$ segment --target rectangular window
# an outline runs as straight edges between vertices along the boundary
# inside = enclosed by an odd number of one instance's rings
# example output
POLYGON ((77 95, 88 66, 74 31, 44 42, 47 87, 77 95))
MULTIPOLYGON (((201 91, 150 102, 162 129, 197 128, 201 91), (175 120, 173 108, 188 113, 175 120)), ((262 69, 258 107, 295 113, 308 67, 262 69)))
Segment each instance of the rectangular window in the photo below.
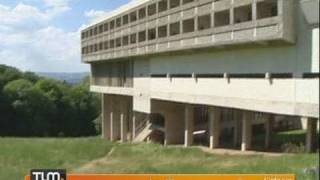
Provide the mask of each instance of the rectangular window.
POLYGON ((105 50, 109 49, 109 41, 105 41, 104 44, 104 48, 105 50))
POLYGON ((137 39, 137 35, 134 33, 135 34, 131 34, 130 37, 130 44, 135 44, 137 40, 135 39, 137 39))
POLYGON ((94 35, 97 35, 98 31, 98 27, 95 27, 94 30, 94 35))
POLYGON ((258 2, 257 5, 257 19, 261 19, 266 18, 278 16, 278 9, 277 0, 267 0, 269 1, 258 2))
POLYGON ((122 21, 123 21, 123 25, 125 25, 129 23, 129 16, 128 15, 124 15, 122 21))
POLYGON ((184 20, 183 23, 183 33, 185 33, 194 32, 195 28, 195 23, 193 17, 192 19, 184 20))
POLYGON ((110 23, 110 28, 111 30, 115 28, 115 20, 112 20, 110 23))
POLYGON ((110 42, 110 46, 109 46, 112 50, 115 46, 115 40, 111 40, 110 42))
POLYGON ((133 12, 131 12, 130 15, 130 22, 135 22, 137 19, 137 12, 135 11, 133 12))
POLYGON ((149 29, 148 32, 148 40, 152 40, 156 39, 156 29, 155 28, 153 29, 149 29))
POLYGON ((160 38, 167 37, 167 26, 165 25, 158 28, 158 37, 160 38))
POLYGON ((139 31, 139 36, 138 39, 139 37, 139 42, 142 42, 146 41, 146 31, 142 31, 140 33, 139 31))
POLYGON ((180 4, 180 0, 170 0, 170 7, 171 9, 174 8, 178 7, 180 4))
POLYGON ((121 17, 119 18, 117 18, 116 21, 116 27, 121 27, 121 17))
POLYGON ((195 1, 193 0, 183 0, 183 4, 185 4, 190 3, 195 1))
POLYGON ((109 27, 108 25, 110 24, 106 23, 102 26, 104 27, 104 32, 108 31, 109 27))
POLYGON ((235 8, 234 11, 234 23, 238 23, 250 21, 252 20, 252 6, 250 5, 246 5, 248 6, 243 6, 235 8))
POLYGON ((209 14, 210 15, 206 15, 198 17, 198 30, 202 30, 209 29, 211 26, 211 15, 209 14))
POLYGON ((99 33, 103 33, 103 24, 101 25, 99 25, 99 33))
POLYGON ((90 31, 89 35, 92 36, 93 36, 93 29, 90 29, 90 31))
POLYGON ((121 38, 117 38, 116 41, 116 47, 120 47, 122 43, 121 42, 121 38))
POLYGON ((100 42, 99 45, 99 49, 98 50, 100 51, 104 49, 104 47, 102 46, 104 46, 103 42, 100 42))
POLYGON ((161 0, 158 4, 158 12, 162 12, 167 10, 168 6, 168 0, 161 0))
POLYGON ((98 50, 98 44, 94 44, 94 52, 97 52, 98 50))
POLYGON ((215 12, 214 18, 215 20, 214 19, 215 25, 215 27, 225 26, 226 25, 230 25, 230 11, 228 10, 224 10, 226 11, 215 12))
POLYGON ((127 46, 129 43, 129 36, 124 36, 123 39, 123 46, 127 46))
POLYGON ((139 11, 139 19, 142 19, 146 17, 146 8, 141 8, 139 11))
POLYGON ((176 22, 178 23, 174 23, 170 24, 170 36, 172 36, 180 34, 180 22, 176 22))
POLYGON ((149 5, 148 8, 148 16, 151 16, 157 13, 156 4, 156 3, 149 5))

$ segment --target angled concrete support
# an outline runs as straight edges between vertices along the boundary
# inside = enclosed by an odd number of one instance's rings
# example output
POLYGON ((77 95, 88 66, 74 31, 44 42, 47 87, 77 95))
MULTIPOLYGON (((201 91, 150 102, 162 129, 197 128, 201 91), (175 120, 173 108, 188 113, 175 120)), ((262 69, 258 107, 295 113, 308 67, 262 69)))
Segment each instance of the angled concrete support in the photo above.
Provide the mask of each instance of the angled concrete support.
POLYGON ((317 122, 318 120, 314 118, 309 118, 303 117, 307 122, 307 126, 306 143, 306 152, 310 153, 315 151, 318 141, 317 143, 317 122))
POLYGON ((210 107, 209 110, 209 132, 210 140, 209 146, 211 149, 216 148, 219 146, 220 130, 221 113, 221 109, 213 107, 210 107))
POLYGON ((193 140, 194 124, 194 107, 192 105, 188 105, 188 103, 185 107, 184 118, 185 125, 184 138, 184 146, 187 147, 193 144, 193 140))
POLYGON ((251 148, 252 142, 252 124, 253 114, 252 112, 244 111, 242 117, 242 136, 241 151, 246 151, 251 148))
POLYGON ((271 144, 272 130, 273 132, 272 128, 274 120, 274 115, 270 114, 266 114, 268 115, 265 115, 265 148, 267 148, 265 149, 270 148, 271 144))

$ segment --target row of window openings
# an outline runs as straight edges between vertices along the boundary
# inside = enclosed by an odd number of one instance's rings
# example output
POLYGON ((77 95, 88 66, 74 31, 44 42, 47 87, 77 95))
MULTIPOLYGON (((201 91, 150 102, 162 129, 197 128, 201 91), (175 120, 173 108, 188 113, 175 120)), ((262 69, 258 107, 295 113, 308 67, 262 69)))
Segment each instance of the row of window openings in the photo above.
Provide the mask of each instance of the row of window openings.
MULTIPOLYGON (((135 44, 137 41, 137 34, 131 34, 133 35, 123 37, 122 44, 121 42, 121 38, 117 38, 116 40, 112 40, 108 43, 106 43, 111 45, 99 45, 105 48, 98 48, 98 44, 95 49, 95 45, 91 45, 91 50, 83 52, 85 54, 93 52, 100 50, 123 46, 126 46, 130 44, 135 44), (128 41, 130 37, 130 42, 128 41)), ((251 5, 247 6, 243 6, 235 9, 234 10, 235 23, 239 23, 253 20, 252 19, 252 9, 251 5)), ((223 26, 230 25, 230 10, 224 10, 226 11, 216 12, 214 16, 214 27, 219 27, 223 26)), ((198 17, 198 30, 203 30, 208 29, 212 27, 211 14, 198 17)), ((189 33, 195 31, 195 21, 192 17, 192 19, 187 19, 182 22, 182 33, 189 33)), ((259 19, 277 16, 277 9, 272 7, 267 11, 260 11, 257 18, 259 19)), ((180 22, 176 22, 169 25, 170 30, 169 31, 169 36, 174 36, 180 34, 180 22)), ((158 27, 158 38, 163 38, 168 36, 168 29, 167 25, 158 27)), ((148 40, 153 40, 157 38, 156 34, 156 29, 148 29, 148 40)), ((138 33, 138 42, 143 42, 147 40, 146 31, 142 31, 138 33)))
MULTIPOLYGON (((277 14, 277 1, 275 0, 269 0, 271 1, 263 2, 259 2, 257 5, 257 18, 260 19, 272 16, 276 16, 277 14)), ((250 21, 252 16, 252 9, 251 5, 247 5, 249 6, 244 6, 236 8, 235 7, 234 13, 236 18, 235 19, 235 23, 237 23, 245 21, 250 21)), ((229 17, 230 13, 229 10, 219 12, 215 13, 216 19, 215 17, 216 22, 215 26, 220 26, 229 24, 229 17)), ((100 26, 83 33, 82 34, 82 38, 84 38, 101 33, 108 30, 108 23, 105 24, 100 26)), ((116 23, 117 27, 121 27, 121 18, 119 18, 115 21, 111 21, 110 24, 110 29, 113 29, 116 23)), ((127 25, 129 16, 127 15, 123 17, 123 23, 127 25)), ((186 3, 191 2, 194 0, 190 0, 188 1, 183 1, 186 3)), ((208 17, 203 17, 206 18, 208 17)))
MULTIPOLYGON (((159 2, 158 3, 158 11, 156 3, 149 5, 146 9, 146 7, 142 8, 137 11, 135 11, 111 21, 109 22, 111 23, 106 23, 82 33, 82 39, 102 33, 109 30, 109 27, 112 31, 112 29, 120 27, 123 25, 127 25, 130 20, 130 23, 134 22, 138 20, 146 18, 148 16, 146 15, 151 16, 159 12, 159 13, 168 10, 168 0, 163 0, 159 2)), ((171 0, 170 3, 170 9, 180 6, 180 0, 171 0)), ((183 0, 182 3, 183 5, 189 3, 193 2, 195 0, 183 0)))

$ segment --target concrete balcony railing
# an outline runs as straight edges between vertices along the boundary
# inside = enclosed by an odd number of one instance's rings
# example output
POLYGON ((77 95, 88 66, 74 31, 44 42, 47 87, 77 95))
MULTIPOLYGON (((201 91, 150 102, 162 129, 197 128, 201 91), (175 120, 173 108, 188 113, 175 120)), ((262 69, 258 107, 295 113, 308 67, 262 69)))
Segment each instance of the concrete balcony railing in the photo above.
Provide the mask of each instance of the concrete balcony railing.
MULTIPOLYGON (((218 1, 212 0, 201 0, 159 13, 146 18, 114 29, 82 40, 82 61, 88 62, 137 56, 148 55, 201 48, 215 47, 265 41, 273 41, 289 43, 294 43, 294 29, 292 25, 294 20, 293 14, 295 1, 279 0, 243 0, 239 1, 223 0, 218 1)), ((153 3, 157 1, 149 1, 153 3)))

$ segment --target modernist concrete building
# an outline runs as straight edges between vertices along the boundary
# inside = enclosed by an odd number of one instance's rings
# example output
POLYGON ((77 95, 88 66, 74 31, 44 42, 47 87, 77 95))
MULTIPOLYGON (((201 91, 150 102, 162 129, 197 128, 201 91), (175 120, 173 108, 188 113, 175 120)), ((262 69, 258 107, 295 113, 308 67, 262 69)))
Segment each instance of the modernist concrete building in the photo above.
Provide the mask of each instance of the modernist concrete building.
POLYGON ((110 140, 133 141, 137 142, 152 139, 166 144, 183 144, 187 146, 200 143, 213 148, 227 148, 229 143, 235 148, 245 151, 255 146, 253 133, 260 131, 265 132, 265 146, 269 148, 275 117, 279 115, 298 118, 305 122, 307 128, 306 147, 308 151, 314 150, 317 143, 316 135, 319 112, 319 0, 137 0, 116 10, 82 31, 82 62, 91 64, 91 91, 102 94, 102 121, 103 137, 110 140))

